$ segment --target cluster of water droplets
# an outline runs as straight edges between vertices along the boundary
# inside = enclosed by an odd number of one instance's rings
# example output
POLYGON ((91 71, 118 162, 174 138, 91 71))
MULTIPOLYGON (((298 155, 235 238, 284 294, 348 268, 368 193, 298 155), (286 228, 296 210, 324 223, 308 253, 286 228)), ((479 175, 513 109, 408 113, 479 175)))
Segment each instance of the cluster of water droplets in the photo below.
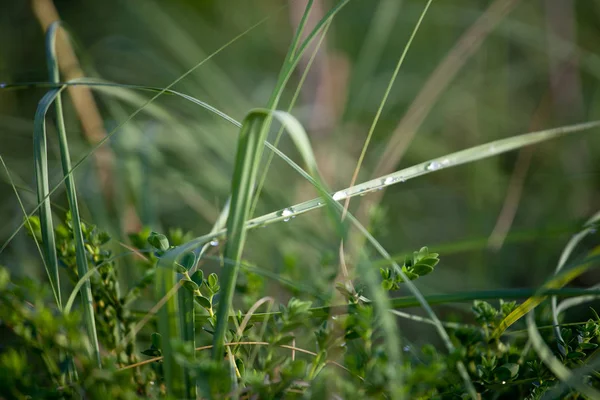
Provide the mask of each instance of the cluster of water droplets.
POLYGON ((286 208, 281 212, 281 216, 285 217, 284 220, 284 222, 286 222, 293 218, 294 210, 290 207, 291 208, 286 208))

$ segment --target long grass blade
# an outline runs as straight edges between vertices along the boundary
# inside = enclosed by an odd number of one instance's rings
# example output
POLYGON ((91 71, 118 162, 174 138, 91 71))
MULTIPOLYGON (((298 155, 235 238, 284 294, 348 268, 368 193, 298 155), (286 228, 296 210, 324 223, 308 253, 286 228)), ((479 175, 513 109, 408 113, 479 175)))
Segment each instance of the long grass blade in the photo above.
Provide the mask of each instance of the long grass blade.
MULTIPOLYGON (((57 128, 59 139, 59 145, 62 168, 65 176, 66 193, 72 218, 72 223, 76 254, 76 263, 79 276, 84 276, 88 271, 87 259, 80 218, 75 181, 71 172, 71 163, 63 112, 61 94, 59 90, 54 100, 57 122, 57 128)), ((85 328, 98 366, 101 366, 100 352, 96 328, 91 285, 89 281, 82 287, 81 295, 85 328)), ((47 62, 49 70, 50 80, 56 82, 60 81, 55 42, 57 33, 60 26, 60 22, 54 22, 48 29, 46 37, 47 62)))
MULTIPOLYGON (((559 273, 565 265, 570 256, 578 244, 589 234, 594 231, 593 224, 600 220, 600 211, 586 222, 582 230, 571 237, 571 238, 563 250, 556 268, 554 274, 555 275, 559 273)), ((563 345, 564 341, 560 332, 560 327, 558 321, 558 316, 559 312, 557 308, 557 299, 554 295, 551 300, 552 314, 553 322, 555 326, 554 331, 558 343, 558 347, 562 354, 566 356, 566 351, 563 345)))
POLYGON ((21 225, 21 228, 29 219, 29 217, 39 209, 40 213, 40 222, 46 270, 50 280, 50 284, 58 307, 62 310, 62 302, 60 290, 60 282, 57 256, 51 207, 50 203, 49 176, 48 171, 45 115, 51 103, 58 94, 61 89, 53 89, 46 94, 41 100, 36 111, 34 119, 34 133, 33 137, 34 147, 34 162, 36 182, 38 206, 25 220, 21 225))
MULTIPOLYGON (((540 288, 540 292, 549 289, 559 289, 567 284, 590 269, 600 260, 600 256, 594 254, 593 254, 580 263, 564 272, 553 277, 540 288)), ((548 297, 545 295, 534 295, 516 308, 502 320, 492 334, 492 338, 498 338, 503 334, 505 330, 524 316, 548 297)))

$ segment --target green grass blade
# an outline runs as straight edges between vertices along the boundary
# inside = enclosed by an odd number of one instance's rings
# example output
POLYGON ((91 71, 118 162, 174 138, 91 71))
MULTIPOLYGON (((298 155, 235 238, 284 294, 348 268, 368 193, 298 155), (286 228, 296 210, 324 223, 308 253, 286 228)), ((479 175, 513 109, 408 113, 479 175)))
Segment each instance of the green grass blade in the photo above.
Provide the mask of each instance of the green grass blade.
MULTIPOLYGON (((427 302, 431 305, 445 305, 457 303, 470 303, 475 300, 526 299, 534 295, 543 296, 557 296, 561 298, 574 298, 585 295, 589 295, 600 296, 600 289, 565 288, 557 289, 522 288, 518 289, 508 289, 465 291, 457 293, 429 295, 424 296, 427 302)), ((344 315, 353 310, 354 305, 345 304, 310 308, 312 318, 323 318, 332 315, 344 315)), ((390 303, 391 309, 398 309, 415 308, 420 307, 420 301, 414 296, 404 296, 402 297, 390 298, 390 303)), ((271 312, 269 313, 256 313, 249 316, 251 322, 258 322, 267 317, 271 317, 281 314, 278 312, 271 312)), ((206 318, 206 315, 197 315, 197 318, 206 318)), ((505 334, 512 333, 505 330, 505 334)))
MULTIPOLYGON (((555 270, 554 275, 558 274, 562 270, 573 251, 580 242, 595 229, 591 226, 600 219, 600 211, 586 222, 582 230, 571 237, 571 238, 565 247, 559 259, 558 265, 555 270)), ((560 332, 560 326, 558 320, 557 298, 554 295, 551 300, 552 316, 554 325, 555 325, 554 331, 558 344, 559 349, 563 355, 567 355, 563 345, 564 341, 560 332)))
MULTIPOLYGON (((166 387, 169 393, 177 398, 196 398, 196 383, 192 376, 191 370, 177 362, 172 345, 173 340, 179 340, 189 345, 195 346, 195 333, 196 319, 194 311, 194 301, 192 293, 185 289, 180 290, 179 282, 182 276, 174 271, 172 267, 177 260, 187 252, 196 249, 182 246, 167 250, 157 261, 155 292, 157 298, 162 299, 166 297, 166 302, 158 311, 158 328, 162 338, 163 367, 166 387)), ((230 201, 228 200, 213 227, 211 232, 220 231, 226 223, 230 207, 230 201)), ((209 247, 207 242, 197 253, 198 260, 209 247)), ((188 271, 189 277, 196 272, 197 264, 188 271)), ((135 332, 140 328, 136 327, 135 332)))
MULTIPOLYGON (((0 154, 0 161, 5 171, 10 184, 14 192, 21 210, 31 232, 35 232, 28 217, 26 212, 25 207, 22 201, 14 181, 8 168, 3 158, 0 154)), ((48 265, 46 264, 46 260, 44 254, 37 237, 33 234, 33 239, 45 269, 48 274, 49 272, 48 265)), ((58 306, 59 300, 56 296, 55 299, 58 306)), ((49 274, 49 279, 51 282, 51 277, 49 274)), ((53 290, 53 295, 57 294, 53 290)))
MULTIPOLYGON (((231 259, 237 263, 241 258, 246 235, 245 223, 248 216, 251 203, 253 190, 259 166, 262 146, 265 117, 264 112, 251 112, 246 118, 240 131, 234 172, 232 180, 231 203, 231 208, 227 222, 228 239, 224 251, 224 257, 231 259)), ((226 265, 223 270, 221 295, 217 312, 217 325, 215 331, 213 343, 213 359, 222 360, 224 356, 224 349, 225 333, 227 328, 229 311, 232 303, 238 269, 237 265, 226 265)))
MULTIPOLYGON (((42 239, 42 243, 47 271, 54 296, 57 302, 59 309, 62 309, 62 303, 60 289, 60 282, 54 232, 49 194, 49 185, 45 115, 52 102, 58 94, 61 89, 53 89, 42 98, 40 102, 34 118, 34 163, 36 180, 38 207, 33 211, 31 215, 39 208, 40 212, 40 220, 42 239)), ((21 227, 27 222, 29 215, 22 224, 21 227)))
MULTIPOLYGON (((559 289, 587 271, 591 268, 600 260, 600 256, 592 255, 592 257, 587 258, 581 263, 560 274, 553 277, 540 288, 540 291, 550 289, 559 289)), ((503 334, 505 330, 532 310, 543 301, 547 298, 547 295, 535 295, 530 298, 520 305, 502 320, 492 334, 492 338, 498 338, 503 334)))
MULTIPOLYGON (((297 169, 322 194, 324 202, 337 212, 333 219, 337 222, 344 208, 331 197, 319 178, 316 162, 307 136, 299 122, 288 113, 280 112, 271 113, 267 110, 257 110, 249 115, 243 125, 233 181, 232 200, 232 211, 228 220, 228 240, 224 253, 224 257, 235 262, 226 265, 224 271, 223 285, 217 317, 217 326, 213 343, 213 357, 217 360, 222 359, 224 352, 224 336, 229 320, 229 315, 237 273, 245 236, 246 222, 251 200, 251 190, 253 186, 259 161, 257 148, 261 147, 260 137, 264 122, 271 114, 285 126, 308 168, 311 173, 305 172, 277 149, 271 148, 297 169), (254 134, 254 141, 248 138, 254 134)), ((366 267, 366 263, 362 263, 365 267, 361 269, 362 276, 374 295, 376 309, 385 334, 387 351, 392 365, 401 365, 401 358, 399 338, 395 321, 387 311, 390 307, 387 295, 380 286, 374 269, 366 267)), ((391 378, 397 376, 397 371, 390 371, 393 398, 400 396, 401 390, 397 380, 391 378)), ((370 237, 384 256, 387 254, 374 238, 370 237)), ((338 221, 340 233, 345 231, 338 221)), ((363 227, 363 233, 369 235, 363 227)), ((294 213, 289 209, 287 213, 294 213)))
POLYGON ((429 8, 433 0, 428 0, 402 52, 387 86, 374 118, 368 132, 367 137, 363 146, 352 177, 352 181, 351 185, 353 185, 357 178, 372 137, 382 112, 401 67, 414 39, 429 8))
MULTIPOLYGON (((75 163, 67 176, 68 176, 82 164, 100 147, 113 137, 120 129, 123 126, 133 119, 137 115, 147 106, 152 103, 169 89, 189 75, 239 39, 268 20, 271 16, 271 14, 253 25, 220 47, 212 53, 176 79, 165 88, 161 90, 154 96, 148 100, 131 114, 128 119, 122 122, 110 132, 101 140, 83 157, 79 161, 75 163)), ((57 185, 42 198, 38 200, 38 204, 29 215, 33 215, 43 204, 43 200, 47 199, 66 179, 66 175, 57 185)), ((0 249, 0 254, 4 250, 25 224, 24 221, 7 240, 0 249)))
MULTIPOLYGON (((314 49, 312 54, 300 79, 293 96, 287 108, 287 112, 291 112, 299 96, 304 83, 324 39, 330 24, 328 23, 324 28, 321 36, 314 49)), ((270 152, 265 163, 265 167, 259 180, 253 202, 250 211, 250 216, 253 216, 258 203, 259 197, 265 183, 274 154, 273 152, 270 152)), ((274 148, 278 146, 280 139, 283 134, 284 128, 282 124, 277 134, 273 143, 274 148)))
MULTIPOLYGON (((74 177, 71 171, 71 161, 64 120, 61 95, 60 90, 56 95, 54 102, 56 111, 57 124, 57 128, 59 139, 59 145, 62 168, 65 176, 66 193, 72 218, 72 224, 75 244, 77 269, 79 276, 84 276, 88 271, 87 259, 80 218, 74 177)), ((83 287, 81 291, 81 295, 85 328, 98 366, 101 366, 100 352, 95 322, 91 285, 88 281, 83 287)), ((55 44, 57 32, 60 27, 60 22, 54 22, 48 29, 46 36, 46 42, 47 60, 50 78, 55 83, 59 81, 59 73, 57 61, 55 44)))
POLYGON ((591 399, 600 399, 600 392, 578 379, 573 379, 573 374, 568 368, 564 366, 562 362, 555 357, 552 351, 544 341, 535 324, 534 309, 526 317, 529 336, 533 347, 544 364, 563 382, 569 382, 571 386, 586 396, 591 399))

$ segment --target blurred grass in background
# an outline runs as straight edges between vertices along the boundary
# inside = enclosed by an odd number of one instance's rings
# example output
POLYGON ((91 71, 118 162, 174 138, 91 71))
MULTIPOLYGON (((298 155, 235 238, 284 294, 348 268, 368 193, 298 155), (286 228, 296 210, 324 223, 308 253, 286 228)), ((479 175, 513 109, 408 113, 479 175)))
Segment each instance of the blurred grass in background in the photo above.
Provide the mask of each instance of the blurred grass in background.
MULTIPOLYGON (((598 119, 600 1, 457 0, 452 2, 434 1, 399 72, 366 155, 358 182, 455 151, 528 131, 598 119), (447 57, 460 61, 455 78, 442 61, 447 57), (482 42, 471 54, 456 50, 462 44, 468 46, 482 42), (412 137, 404 152, 391 144, 412 137), (413 102, 433 97, 431 110, 413 102), (422 123, 411 124, 422 110, 428 111, 422 123), (426 84, 433 75, 442 80, 426 84), (492 32, 472 28, 479 24, 492 32), (442 89, 436 100, 435 88, 442 89)), ((600 136, 594 131, 567 137, 475 163, 434 173, 352 201, 351 206, 391 254, 401 255, 425 245, 440 253, 442 261, 435 273, 417 282, 425 294, 512 287, 536 287, 552 274, 564 243, 600 205, 600 160, 593 155, 600 149, 600 136), (364 214, 359 211, 366 202, 369 206, 364 214)), ((86 75, 120 83, 164 87, 224 44, 268 15, 267 19, 172 88, 209 103, 240 121, 250 108, 265 106, 306 1, 134 1, 72 2, 55 0, 56 9, 78 42, 77 57, 86 75)), ((238 130, 201 108, 174 96, 164 95, 111 138, 108 145, 112 159, 107 187, 99 182, 97 165, 90 158, 76 173, 83 217, 125 242, 129 232, 148 226, 161 233, 177 226, 197 236, 208 232, 229 194, 238 130)), ((303 86, 299 101, 292 112, 308 130, 323 176, 333 190, 348 186, 367 133, 398 59, 425 2, 414 0, 351 1, 336 17, 303 86)), ((339 241, 332 226, 324 224, 324 211, 318 211, 250 232, 244 257, 257 266, 321 291, 328 290, 337 270, 339 241)), ((30 2, 3 2, 0 17, 0 83, 47 81, 42 28, 30 2)), ((0 91, 0 151, 30 211, 35 205, 32 147, 33 115, 45 88, 0 91)), ((274 157, 255 217, 316 196, 315 191, 284 162, 274 157)), ((94 94, 103 122, 103 131, 111 131, 154 94, 126 91, 126 101, 97 90, 94 94)), ((46 279, 34 246, 23 230, 0 256, 0 262, 19 274, 31 274, 46 279)), ((0 243, 4 243, 24 219, 4 170, 0 184, 0 243)), ((74 162, 86 154, 92 146, 69 99, 65 96, 68 135, 74 162)), ((49 141, 51 171, 55 184, 61 177, 57 143, 49 141)), ((280 108, 287 107, 308 57, 289 85, 280 108)), ((316 22, 334 1, 316 1, 312 16, 316 22)), ((289 139, 284 137, 280 149, 298 160, 289 139)), ((51 199, 58 207, 67 204, 62 187, 51 199)), ((278 281, 271 281, 264 291, 284 294, 278 281)), ((131 280, 138 272, 124 268, 122 273, 131 280)))

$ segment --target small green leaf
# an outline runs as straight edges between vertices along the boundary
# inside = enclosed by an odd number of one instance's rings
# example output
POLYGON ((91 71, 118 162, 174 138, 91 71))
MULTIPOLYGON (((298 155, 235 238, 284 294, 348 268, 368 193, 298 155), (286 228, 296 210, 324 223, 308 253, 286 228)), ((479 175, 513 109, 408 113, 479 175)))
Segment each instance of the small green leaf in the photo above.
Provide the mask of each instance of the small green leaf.
POLYGON ((199 287, 194 281, 190 280, 182 280, 182 285, 187 289, 193 292, 199 289, 199 287))
POLYGON ((218 279, 218 278, 217 274, 213 273, 211 273, 208 278, 208 283, 209 287, 213 288, 217 285, 218 279))
POLYGON ((192 281, 193 280, 200 288, 204 282, 203 271, 201 270, 197 270, 191 277, 192 281))
POLYGON ((393 285, 393 283, 391 280, 387 279, 381 282, 382 286, 383 289, 388 291, 392 289, 393 285))
POLYGON ((183 267, 185 267, 188 271, 195 266, 196 262, 196 255, 192 252, 186 252, 181 258, 179 262, 183 267))
POLYGON ((497 378, 504 381, 514 379, 518 375, 519 369, 519 365, 515 363, 506 363, 495 369, 495 373, 497 378))
POLYGON ((148 238, 148 243, 153 247, 159 250, 164 251, 168 250, 169 248, 169 242, 166 236, 165 235, 154 232, 152 232, 148 238))
POLYGON ((209 299, 203 296, 196 296, 195 299, 202 307, 206 309, 210 309, 212 307, 211 303, 209 299))
POLYGON ((426 275, 432 272, 435 269, 431 266, 420 262, 414 266, 413 269, 413 273, 418 274, 416 275, 422 276, 426 275))
POLYGON ((173 265, 173 269, 178 273, 183 274, 187 272, 187 270, 185 267, 178 263, 174 263, 173 265))

